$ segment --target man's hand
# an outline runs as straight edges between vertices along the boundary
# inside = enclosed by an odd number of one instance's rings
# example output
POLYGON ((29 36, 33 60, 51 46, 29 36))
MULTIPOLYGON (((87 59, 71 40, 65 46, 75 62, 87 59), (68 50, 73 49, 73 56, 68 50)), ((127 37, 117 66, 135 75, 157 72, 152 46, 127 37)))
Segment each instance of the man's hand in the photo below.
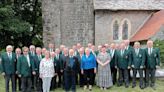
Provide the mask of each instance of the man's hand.
POLYGON ((21 78, 21 75, 20 74, 17 76, 21 78))
POLYGON ((143 69, 143 66, 140 66, 140 69, 143 69))
POLYGON ((34 71, 31 73, 34 75, 36 75, 36 72, 34 71))
POLYGON ((2 72, 2 75, 5 76, 5 72, 2 72))
POLYGON ((129 69, 132 67, 128 66, 128 70, 129 69))
POLYGON ((160 66, 156 65, 156 69, 160 69, 160 66))
POLYGON ((133 68, 134 68, 134 65, 130 66, 133 68))

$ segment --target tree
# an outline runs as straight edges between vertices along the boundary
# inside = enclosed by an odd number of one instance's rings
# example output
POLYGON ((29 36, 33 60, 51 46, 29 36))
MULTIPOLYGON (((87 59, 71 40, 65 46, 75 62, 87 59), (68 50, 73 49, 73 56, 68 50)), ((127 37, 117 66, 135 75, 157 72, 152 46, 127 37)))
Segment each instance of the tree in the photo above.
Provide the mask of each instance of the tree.
POLYGON ((0 49, 5 47, 7 44, 11 44, 15 46, 16 47, 28 46, 32 44, 39 46, 42 46, 42 18, 41 5, 41 1, 39 0, 3 0, 1 1, 0 2, 0 37, 2 37, 0 41, 0 49))

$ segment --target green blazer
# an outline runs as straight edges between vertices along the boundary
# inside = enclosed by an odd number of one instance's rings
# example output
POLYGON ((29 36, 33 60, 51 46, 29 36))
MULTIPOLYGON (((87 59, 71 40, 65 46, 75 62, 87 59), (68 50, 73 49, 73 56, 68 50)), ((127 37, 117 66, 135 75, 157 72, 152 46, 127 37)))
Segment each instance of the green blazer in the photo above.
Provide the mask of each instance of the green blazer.
POLYGON ((133 49, 132 54, 132 68, 136 69, 140 69, 140 66, 144 67, 145 65, 145 54, 144 50, 140 48, 138 54, 135 52, 135 49, 133 49))
POLYGON ((146 60, 146 64, 145 62, 146 68, 155 69, 157 65, 158 67, 160 64, 160 52, 158 48, 153 48, 152 52, 149 56, 148 52, 148 48, 145 49, 146 60))
POLYGON ((33 60, 32 57, 28 56, 30 57, 30 65, 31 65, 29 68, 28 62, 25 56, 23 55, 20 57, 19 57, 17 65, 17 69, 18 73, 19 74, 23 77, 30 77, 31 76, 33 71, 35 71, 34 61, 31 60, 33 60))
POLYGON ((109 53, 111 57, 110 66, 112 68, 114 68, 116 66, 117 58, 117 50, 114 51, 114 55, 112 57, 112 53, 110 49, 109 52, 109 53))
POLYGON ((7 52, 6 52, 2 54, 2 62, 1 60, 2 66, 2 72, 3 72, 8 75, 11 74, 15 74, 16 70, 15 67, 16 57, 15 53, 12 52, 12 59, 10 60, 8 56, 7 52))
POLYGON ((121 69, 128 69, 128 66, 131 66, 131 61, 130 63, 131 59, 131 56, 127 50, 124 51, 123 55, 121 55, 121 51, 120 49, 117 53, 117 61, 116 59, 117 63, 116 61, 116 66, 121 69))

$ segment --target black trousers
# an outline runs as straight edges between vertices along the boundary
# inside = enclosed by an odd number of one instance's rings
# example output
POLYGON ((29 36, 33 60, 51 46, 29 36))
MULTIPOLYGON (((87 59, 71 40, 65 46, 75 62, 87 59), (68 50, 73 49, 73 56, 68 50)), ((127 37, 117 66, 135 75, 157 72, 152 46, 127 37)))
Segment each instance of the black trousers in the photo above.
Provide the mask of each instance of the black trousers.
POLYGON ((56 88, 56 76, 52 77, 50 90, 52 90, 56 88))
POLYGON ((22 91, 23 92, 32 92, 31 87, 32 89, 32 84, 31 77, 21 77, 22 91))
POLYGON ((119 69, 119 76, 118 81, 118 85, 122 85, 124 80, 125 83, 125 86, 129 86, 129 76, 128 69, 119 69))
POLYGON ((15 84, 16 90, 18 88, 19 91, 21 91, 21 79, 16 73, 15 75, 15 84), (18 82, 18 83, 17 84, 17 82, 18 82), (17 86, 18 86, 19 87, 17 87, 17 86))
POLYGON ((62 73, 59 71, 57 71, 57 76, 59 80, 58 79, 57 86, 60 87, 61 87, 62 81, 62 73))
POLYGON ((39 78, 39 74, 37 73, 34 77, 34 87, 35 91, 40 92, 42 92, 42 80, 43 79, 39 78))
POLYGON ((94 69, 95 68, 91 69, 84 70, 84 85, 88 85, 86 84, 93 85, 94 83, 94 69))
POLYGON ((117 69, 115 67, 111 67, 111 72, 113 83, 114 85, 117 81, 117 69))
POLYGON ((6 92, 9 92, 9 84, 11 78, 12 86, 12 92, 16 92, 15 81, 15 74, 8 74, 10 75, 7 74, 4 76, 5 80, 5 88, 6 92))
POLYGON ((64 79, 65 83, 65 91, 68 92, 69 92, 70 88, 72 91, 72 92, 76 92, 76 76, 75 72, 66 72, 65 70, 64 75, 65 81, 64 79))
POLYGON ((79 72, 79 85, 82 86, 84 85, 84 76, 85 75, 81 74, 81 69, 79 72))
POLYGON ((132 68, 133 72, 132 85, 135 86, 136 86, 136 78, 137 70, 139 72, 140 80, 140 87, 143 87, 144 86, 143 73, 143 69, 133 69, 132 68))
POLYGON ((155 73, 156 69, 146 69, 145 73, 147 74, 145 75, 146 81, 146 86, 145 84, 146 87, 150 85, 151 87, 155 86, 155 73), (150 83, 149 81, 150 79, 150 83))

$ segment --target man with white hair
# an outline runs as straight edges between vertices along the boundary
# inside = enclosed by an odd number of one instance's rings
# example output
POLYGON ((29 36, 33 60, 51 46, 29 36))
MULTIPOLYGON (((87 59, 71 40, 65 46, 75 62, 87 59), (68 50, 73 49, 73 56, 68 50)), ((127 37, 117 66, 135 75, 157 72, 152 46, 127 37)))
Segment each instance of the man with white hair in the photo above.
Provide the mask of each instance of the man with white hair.
POLYGON ((10 45, 9 44, 6 48, 6 52, 2 54, 2 75, 4 76, 5 80, 5 86, 6 92, 9 92, 9 83, 11 78, 12 86, 12 92, 16 92, 15 81, 15 75, 16 71, 15 67, 16 57, 15 53, 11 52, 13 51, 13 47, 10 45))
POLYGON ((34 57, 35 55, 35 46, 34 45, 30 45, 29 49, 30 51, 29 50, 29 55, 34 57))
POLYGON ((146 79, 146 87, 150 86, 151 87, 155 90, 156 89, 155 86, 155 72, 158 67, 159 69, 160 61, 160 52, 158 48, 153 47, 153 41, 152 40, 148 40, 147 43, 147 48, 145 49, 146 61, 145 65, 146 67, 146 77, 145 75, 146 79), (150 82, 148 81, 151 80, 150 82))
POLYGON ((77 69, 78 64, 78 60, 74 55, 74 51, 75 50, 71 49, 69 51, 69 56, 66 57, 66 61, 64 63, 65 67, 64 65, 64 72, 65 70, 64 74, 65 78, 64 76, 65 80, 65 91, 68 92, 69 92, 70 88, 72 91, 72 92, 76 92, 76 75, 78 68, 77 69))
POLYGON ((142 90, 144 88, 143 75, 143 71, 145 64, 145 53, 143 49, 142 50, 139 42, 135 42, 134 45, 134 50, 132 52, 132 65, 131 65, 133 72, 133 78, 131 79, 133 79, 132 83, 132 87, 133 89, 136 85, 136 76, 138 70, 140 77, 140 84, 139 85, 142 90))

